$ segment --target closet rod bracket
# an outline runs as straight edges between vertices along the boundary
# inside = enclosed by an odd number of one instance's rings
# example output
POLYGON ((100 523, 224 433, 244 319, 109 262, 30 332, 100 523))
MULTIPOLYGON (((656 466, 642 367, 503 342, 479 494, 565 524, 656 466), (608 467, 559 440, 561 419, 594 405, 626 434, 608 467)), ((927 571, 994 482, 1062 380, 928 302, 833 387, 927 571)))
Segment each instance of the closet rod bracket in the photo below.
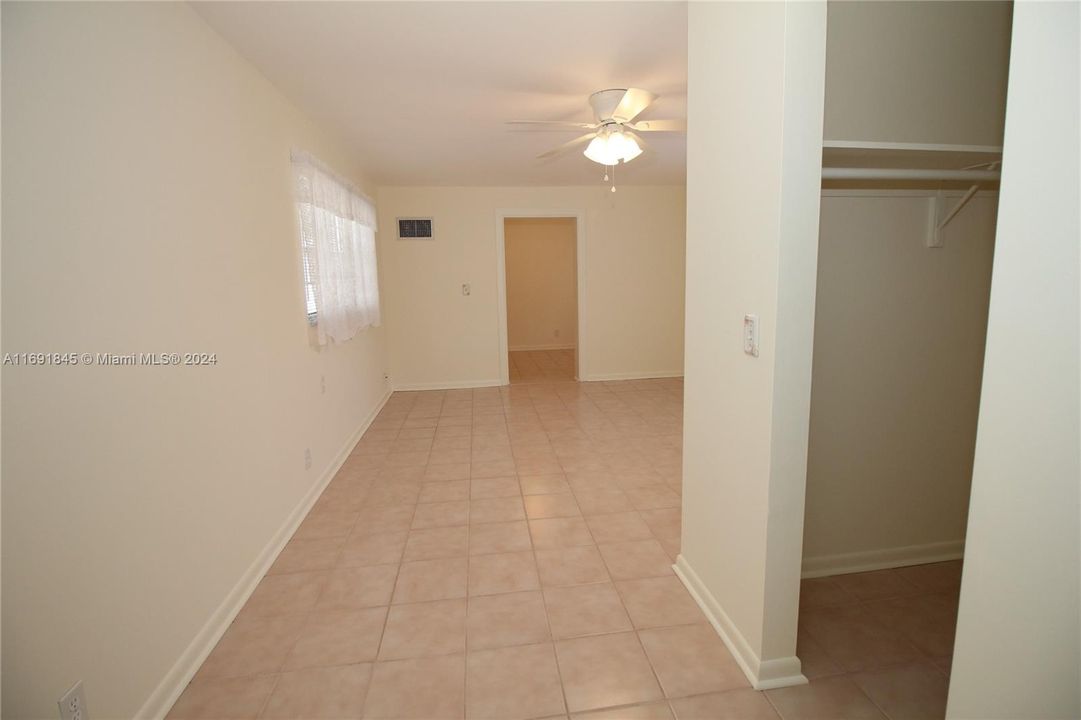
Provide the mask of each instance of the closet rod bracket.
POLYGON ((931 199, 929 214, 928 230, 926 244, 928 248, 944 248, 944 231, 946 227, 975 195, 979 189, 979 184, 973 184, 954 206, 947 213, 946 208, 946 200, 944 192, 940 190, 931 199))

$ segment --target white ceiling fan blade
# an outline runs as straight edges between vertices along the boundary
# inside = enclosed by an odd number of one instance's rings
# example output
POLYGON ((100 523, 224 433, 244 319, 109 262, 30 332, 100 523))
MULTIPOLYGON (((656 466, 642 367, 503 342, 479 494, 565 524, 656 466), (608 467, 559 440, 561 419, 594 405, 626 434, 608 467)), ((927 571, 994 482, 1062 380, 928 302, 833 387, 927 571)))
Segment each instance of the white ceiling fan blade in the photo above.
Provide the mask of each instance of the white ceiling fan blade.
POLYGON ((538 159, 543 159, 553 157, 564 153, 591 140, 595 137, 596 133, 588 133, 537 156, 538 159))
POLYGON ((613 119, 628 123, 649 106, 658 97, 654 93, 638 88, 628 88, 612 114, 613 119))
POLYGON ((505 124, 512 125, 520 125, 545 130, 571 130, 582 129, 593 130, 597 128, 597 124, 563 121, 533 120, 520 120, 518 121, 509 121, 505 124))
POLYGON ((636 131, 647 132, 686 132, 687 125, 686 120, 672 119, 667 120, 654 120, 640 121, 636 123, 629 123, 627 126, 636 131))

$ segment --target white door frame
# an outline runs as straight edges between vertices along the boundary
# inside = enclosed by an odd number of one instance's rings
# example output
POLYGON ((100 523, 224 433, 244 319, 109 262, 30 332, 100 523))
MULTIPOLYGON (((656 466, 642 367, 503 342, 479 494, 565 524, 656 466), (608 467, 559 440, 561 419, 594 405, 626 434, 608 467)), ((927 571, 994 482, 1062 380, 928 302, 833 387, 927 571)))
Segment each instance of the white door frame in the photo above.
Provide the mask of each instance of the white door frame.
POLYGON ((586 252, 585 212, 581 210, 539 209, 501 209, 496 211, 497 292, 500 381, 504 385, 509 384, 509 368, 507 318, 507 295, 505 265, 505 220, 509 218, 574 218, 576 222, 576 244, 577 272, 576 282, 577 300, 576 379, 581 380, 588 378, 586 353, 583 340, 585 336, 586 318, 585 286, 586 252))

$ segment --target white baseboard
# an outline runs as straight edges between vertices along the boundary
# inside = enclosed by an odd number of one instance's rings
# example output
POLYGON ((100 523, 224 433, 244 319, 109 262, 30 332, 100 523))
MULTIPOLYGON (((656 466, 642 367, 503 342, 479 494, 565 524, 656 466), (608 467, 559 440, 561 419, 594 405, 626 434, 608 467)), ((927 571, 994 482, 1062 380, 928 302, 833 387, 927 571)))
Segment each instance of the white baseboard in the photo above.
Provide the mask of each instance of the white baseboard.
POLYGON ((761 661, 745 638, 728 616, 720 604, 704 584, 681 553, 673 569, 715 629, 755 689, 762 690, 806 684, 809 680, 802 674, 800 660, 795 656, 761 661))
POLYGON ((614 381, 648 379, 683 378, 683 371, 642 371, 640 372, 610 373, 591 373, 584 381, 596 382, 597 381, 614 381))
POLYGON ((356 444, 389 399, 391 391, 387 390, 382 398, 350 437, 323 474, 315 482, 201 629, 135 715, 139 720, 164 718, 192 678, 220 639, 318 498, 345 461, 356 444))
MULTIPOLYGON (((405 382, 401 383, 393 382, 393 391, 417 391, 463 389, 504 386, 504 383, 497 379, 486 379, 484 380, 449 381, 415 383, 405 382)), ((598 374, 592 374, 580 381, 586 382, 652 379, 683 378, 683 372, 667 371, 659 372, 641 372, 598 374)))
POLYGON ((438 390, 465 389, 501 386, 504 384, 499 379, 494 380, 451 381, 424 383, 394 383, 393 387, 394 391, 415 391, 438 390))
MULTIPOLYGON (((403 383, 393 382, 394 391, 418 391, 464 389, 504 386, 504 383, 497 379, 485 380, 447 381, 419 383, 403 383)), ((585 382, 675 378, 683 377, 682 372, 663 371, 661 372, 643 372, 600 374, 593 374, 581 380, 585 382)))
POLYGON ((572 350, 576 348, 576 344, 547 344, 543 345, 528 345, 512 346, 507 349, 511 352, 532 351, 559 350, 572 350))
POLYGON ((869 571, 960 559, 964 551, 964 540, 958 540, 876 550, 804 558, 802 565, 802 578, 812 578, 869 571))

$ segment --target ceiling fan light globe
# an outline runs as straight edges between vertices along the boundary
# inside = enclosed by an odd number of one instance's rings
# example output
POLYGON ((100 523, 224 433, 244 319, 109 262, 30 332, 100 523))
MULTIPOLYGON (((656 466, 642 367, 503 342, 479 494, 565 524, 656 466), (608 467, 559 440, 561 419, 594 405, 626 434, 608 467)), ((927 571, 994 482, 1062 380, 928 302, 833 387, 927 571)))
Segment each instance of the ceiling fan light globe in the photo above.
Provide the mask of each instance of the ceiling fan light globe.
POLYGON ((627 138, 619 131, 611 133, 608 137, 608 148, 611 155, 618 160, 623 159, 627 146, 627 138))
POLYGON ((599 164, 607 166, 617 164, 620 158, 615 152, 611 142, 611 136, 603 135, 596 135, 582 153, 589 159, 599 164))
POLYGON ((642 154, 642 150, 633 137, 621 133, 616 136, 611 136, 618 139, 616 142, 616 153, 621 160, 625 163, 630 161, 642 154))

